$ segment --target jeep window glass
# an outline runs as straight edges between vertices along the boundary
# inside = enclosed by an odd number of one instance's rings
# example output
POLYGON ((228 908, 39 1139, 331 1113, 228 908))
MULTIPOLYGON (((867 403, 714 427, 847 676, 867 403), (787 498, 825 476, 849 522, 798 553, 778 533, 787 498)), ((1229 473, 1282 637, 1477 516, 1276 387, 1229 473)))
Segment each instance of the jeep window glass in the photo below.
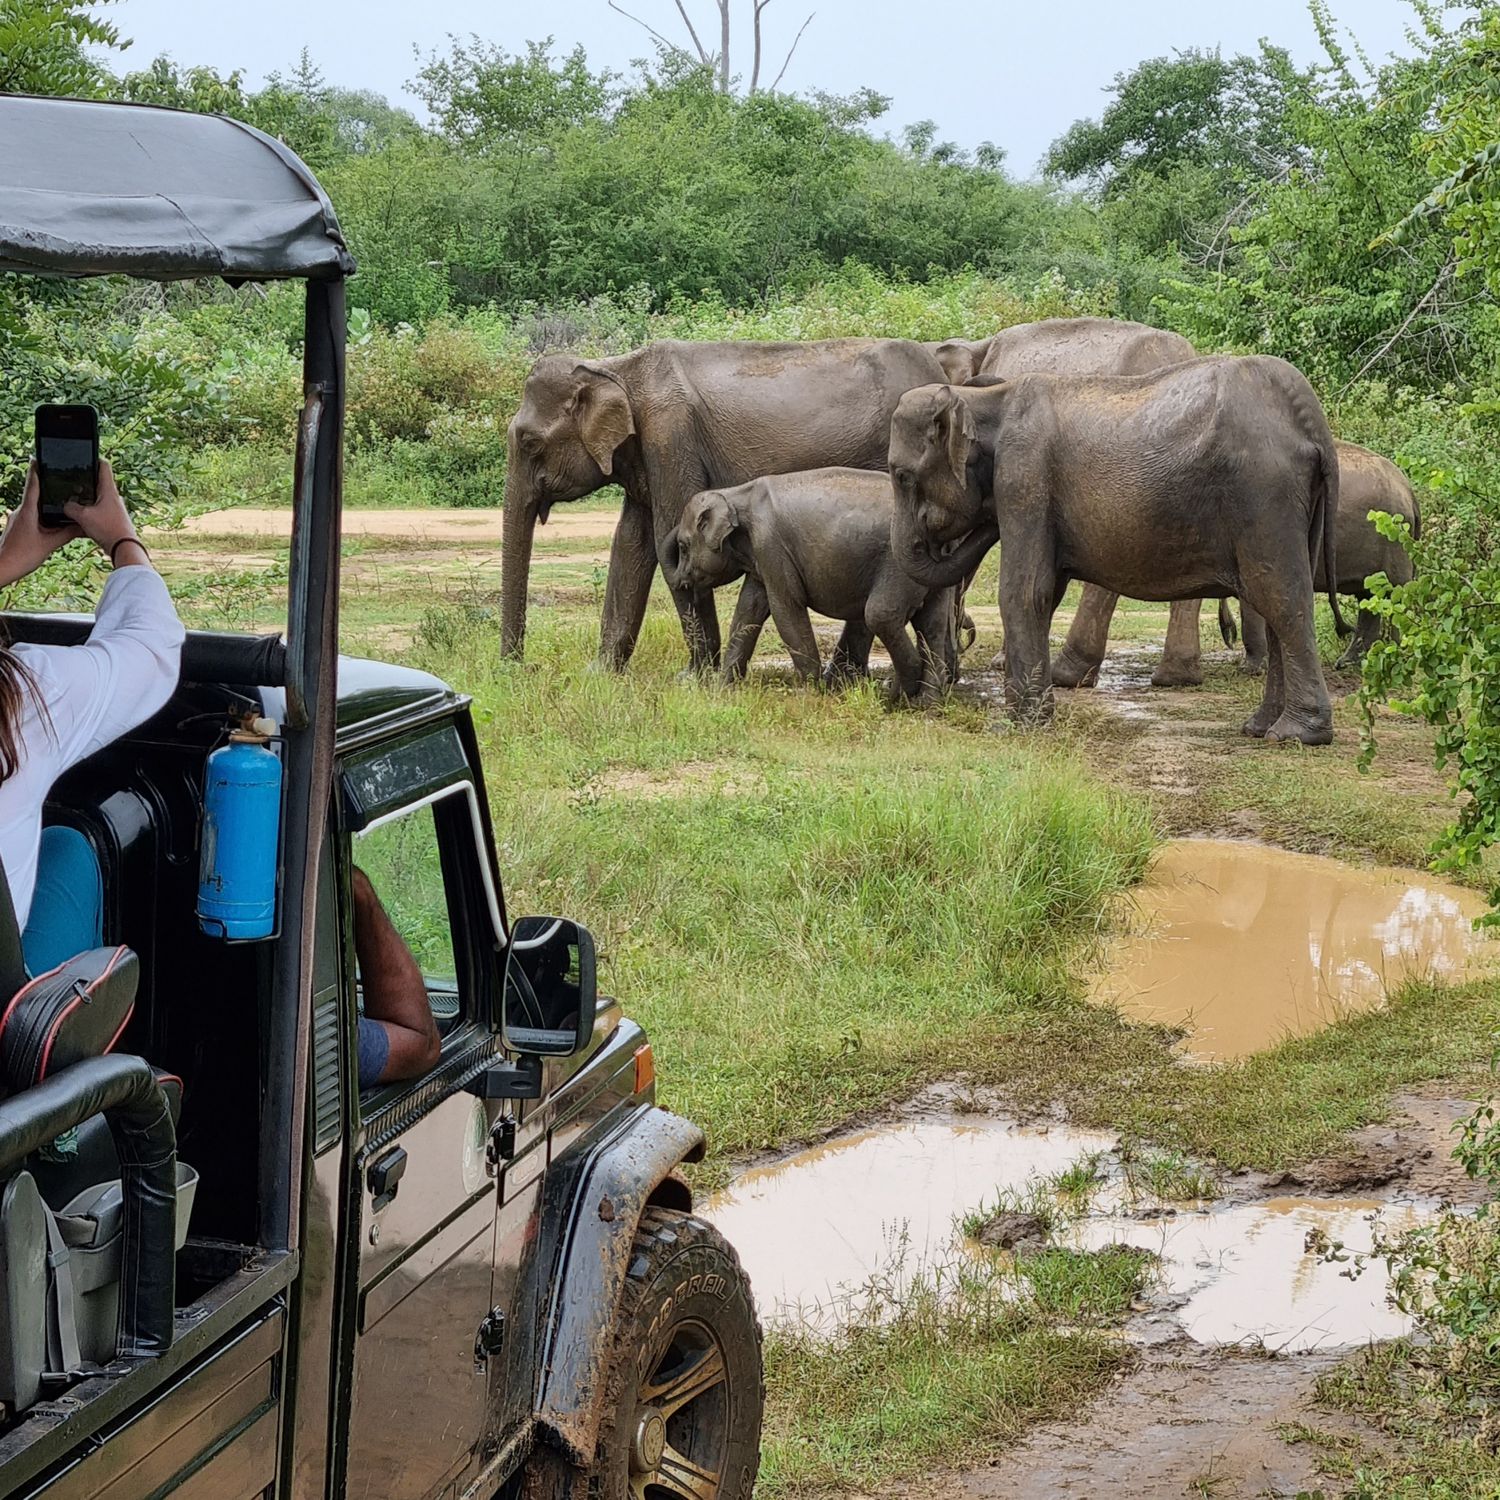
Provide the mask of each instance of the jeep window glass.
POLYGON ((356 836, 353 849, 354 862, 366 873, 395 927, 413 953, 430 989, 457 993, 457 967, 434 804, 426 804, 387 820, 356 836))

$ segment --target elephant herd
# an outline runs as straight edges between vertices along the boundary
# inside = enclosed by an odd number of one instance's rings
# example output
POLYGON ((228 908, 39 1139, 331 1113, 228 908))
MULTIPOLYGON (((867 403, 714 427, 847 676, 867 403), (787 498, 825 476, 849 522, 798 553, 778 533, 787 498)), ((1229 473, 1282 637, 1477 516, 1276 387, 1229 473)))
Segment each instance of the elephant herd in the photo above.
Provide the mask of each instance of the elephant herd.
MULTIPOLYGON (((873 637, 889 651, 898 695, 922 698, 956 679, 965 592, 986 552, 999 543, 1006 702, 1015 716, 1035 720, 1050 717, 1053 686, 1085 685, 1097 677, 1117 596, 1173 602, 1166 652, 1154 682, 1197 682, 1201 599, 1241 600, 1249 668, 1265 670, 1263 701, 1243 728, 1252 735, 1322 744, 1332 739, 1332 712, 1314 634, 1314 592, 1325 591, 1342 634, 1338 592, 1363 596, 1368 575, 1412 576, 1406 553, 1377 533, 1368 512, 1385 509, 1419 525, 1413 492, 1398 468, 1364 449, 1334 441, 1318 397, 1296 368, 1270 356, 1199 356, 1184 338, 1134 323, 1084 317, 1018 325, 983 341, 661 342, 612 359, 547 356, 532 369, 509 433, 502 564, 502 650, 513 657, 523 650, 532 537, 553 506, 618 482, 625 494, 606 581, 600 652, 604 664, 623 668, 633 651, 658 564, 678 610, 694 668, 743 676, 766 618, 773 619, 800 675, 815 679, 823 668, 808 611, 847 622, 828 671, 832 679, 863 674, 873 637), (1065 649, 1050 661, 1049 626, 1069 581, 1086 585, 1065 649), (743 578, 725 652, 713 592, 743 578)), ((1368 648, 1379 622, 1362 610, 1350 657, 1368 648)))

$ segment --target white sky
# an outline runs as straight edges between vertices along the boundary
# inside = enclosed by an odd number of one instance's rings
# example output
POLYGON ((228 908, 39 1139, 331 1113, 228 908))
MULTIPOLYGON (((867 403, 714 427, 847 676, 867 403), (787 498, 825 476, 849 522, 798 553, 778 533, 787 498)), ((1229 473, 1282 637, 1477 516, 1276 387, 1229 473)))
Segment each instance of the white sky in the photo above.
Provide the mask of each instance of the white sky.
MULTIPOLYGON (((790 39, 809 11, 817 11, 783 83, 788 90, 847 92, 867 85, 894 98, 884 125, 892 129, 926 117, 937 121, 941 137, 971 148, 987 138, 1006 149, 1012 174, 1029 175, 1050 142, 1080 116, 1098 114, 1110 79, 1142 59, 1192 45, 1250 51, 1264 35, 1306 63, 1319 55, 1305 0, 774 0, 766 14, 773 74, 790 39)), ((650 38, 599 0, 313 0, 257 0, 251 5, 220 5, 208 0, 120 0, 108 12, 135 45, 115 67, 141 68, 162 51, 185 63, 244 68, 253 86, 270 70, 288 71, 305 44, 331 83, 372 88, 412 107, 402 90, 415 71, 413 48, 445 48, 447 35, 475 33, 515 51, 526 40, 553 35, 564 48, 582 41, 593 65, 626 69, 633 58, 650 54, 650 38)), ((1378 62, 1392 51, 1407 51, 1404 30, 1413 18, 1408 0, 1333 0, 1335 14, 1378 62)), ((671 0, 620 0, 673 39, 682 34, 671 0)), ((707 43, 717 11, 711 0, 685 0, 707 43)), ((748 24, 749 0, 735 0, 736 13, 748 24)))

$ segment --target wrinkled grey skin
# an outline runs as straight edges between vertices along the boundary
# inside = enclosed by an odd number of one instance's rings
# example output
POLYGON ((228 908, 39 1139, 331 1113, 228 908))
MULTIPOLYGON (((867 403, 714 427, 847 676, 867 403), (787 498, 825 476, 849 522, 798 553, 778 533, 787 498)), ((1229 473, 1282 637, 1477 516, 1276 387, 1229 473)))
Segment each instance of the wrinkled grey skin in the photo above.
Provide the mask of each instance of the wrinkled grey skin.
POLYGON ((1006 695, 1013 713, 1025 719, 1047 719, 1053 710, 1048 635, 1051 617, 1073 577, 1137 598, 1168 600, 1233 595, 1247 598, 1268 622, 1268 669, 1263 702, 1243 728, 1247 734, 1323 745, 1332 739, 1332 709, 1317 656, 1312 577, 1320 551, 1337 578, 1334 529, 1339 477, 1333 442, 1320 402, 1303 376, 1283 360, 1254 356, 1196 359, 1137 377, 1080 377, 1034 374, 981 387, 926 386, 903 396, 892 424, 889 464, 895 501, 891 538, 897 560, 916 581, 932 586, 956 584, 968 576, 998 539, 1001 544, 1000 604, 1006 640, 1006 695))
POLYGON ((962 384, 981 376, 1008 378, 1030 373, 1085 375, 1147 374, 1166 365, 1197 357, 1196 348, 1184 336, 1131 321, 1083 317, 1067 319, 1051 319, 1012 326, 983 341, 951 340, 929 346, 952 384, 962 384))
MULTIPOLYGON (((1358 445, 1340 441, 1335 444, 1340 471, 1336 540, 1340 594, 1367 598, 1366 578, 1384 572, 1392 583, 1405 583, 1414 575, 1410 559, 1401 545, 1383 538, 1368 518, 1371 511, 1381 511, 1406 518, 1416 536, 1421 534, 1417 499, 1405 474, 1389 460, 1358 445)), ((1118 596, 1089 584, 1085 588, 1065 646, 1052 667, 1055 686, 1088 686, 1096 682, 1118 596)), ((1203 680, 1200 647, 1201 599, 1173 603, 1164 654, 1151 679, 1156 686, 1196 685, 1203 680)), ((1256 676, 1266 670, 1267 648, 1265 622, 1252 607, 1243 606, 1244 670, 1256 676)), ((1382 630, 1380 618, 1361 608, 1353 635, 1337 665, 1356 669, 1382 630)), ((1220 602, 1220 628, 1227 644, 1234 644, 1234 626, 1226 603, 1220 602)), ((1317 591, 1327 588, 1321 558, 1314 580, 1317 591)))
POLYGON ((702 492, 688 503, 671 547, 677 581, 689 589, 711 589, 743 573, 747 579, 734 615, 724 667, 727 679, 743 678, 767 615, 773 618, 800 677, 816 680, 822 665, 808 610, 866 627, 891 653, 896 694, 904 699, 932 696, 949 680, 950 664, 946 659, 953 613, 953 590, 914 583, 890 554, 892 495, 888 475, 848 468, 828 468, 758 479, 742 486, 702 492), (916 645, 906 631, 908 622, 916 626, 916 645))
MULTIPOLYGON (((600 660, 621 669, 633 653, 657 564, 689 498, 708 487, 737 485, 762 475, 837 464, 879 471, 885 464, 890 417, 902 392, 942 377, 932 353, 909 341, 851 339, 800 343, 722 342, 661 342, 619 357, 592 361, 561 355, 540 359, 527 379, 520 407, 509 428, 502 568, 502 653, 517 658, 523 653, 529 567, 535 527, 557 503, 575 500, 617 481, 627 495, 612 545, 602 618, 600 660)), ((671 589, 696 669, 719 665, 720 635, 711 590, 671 589)), ((866 639, 848 643, 853 659, 869 651, 866 639)))
MULTIPOLYGON (((1034 372, 1068 375, 1140 375, 1198 356, 1194 347, 1184 336, 1131 321, 1083 317, 1040 321, 1012 326, 989 338, 977 341, 953 340, 930 346, 952 385, 980 378, 1010 378, 1034 372)), ((1072 685, 1066 664, 1054 681, 1063 686, 1072 685)), ((1003 650, 990 662, 991 670, 1004 670, 1003 650)), ((959 608, 967 588, 966 583, 959 596, 959 608)), ((1057 675, 1062 658, 1053 665, 1057 675)))

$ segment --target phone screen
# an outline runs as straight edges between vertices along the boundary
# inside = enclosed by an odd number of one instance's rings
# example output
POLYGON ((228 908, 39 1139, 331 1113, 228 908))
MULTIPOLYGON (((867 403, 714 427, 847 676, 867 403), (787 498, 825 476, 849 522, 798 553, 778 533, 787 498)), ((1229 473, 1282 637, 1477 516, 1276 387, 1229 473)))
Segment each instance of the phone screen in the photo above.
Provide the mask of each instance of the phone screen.
POLYGON ((43 406, 36 412, 36 453, 40 491, 40 520, 42 525, 57 528, 69 524, 63 506, 72 501, 86 506, 96 502, 98 458, 97 417, 92 408, 84 406, 43 406))

